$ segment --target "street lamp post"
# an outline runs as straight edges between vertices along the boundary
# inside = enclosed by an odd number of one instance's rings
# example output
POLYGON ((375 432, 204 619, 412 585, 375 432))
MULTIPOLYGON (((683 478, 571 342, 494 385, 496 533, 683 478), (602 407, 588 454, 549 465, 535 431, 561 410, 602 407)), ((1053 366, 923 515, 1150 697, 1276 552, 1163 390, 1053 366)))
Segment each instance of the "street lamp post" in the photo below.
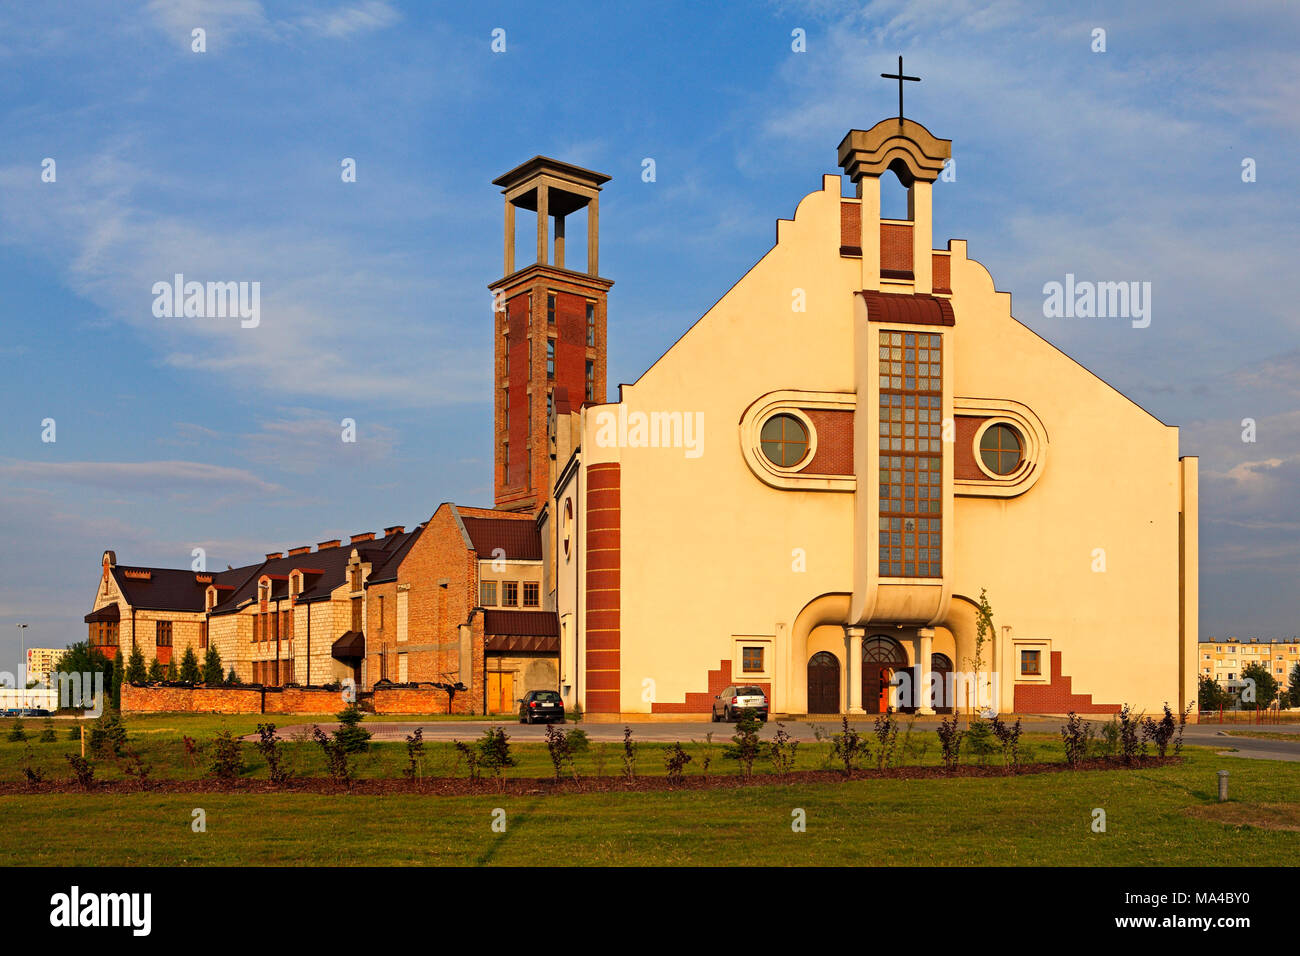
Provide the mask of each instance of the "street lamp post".
POLYGON ((20 661, 20 680, 22 692, 21 695, 20 709, 26 709, 26 696, 27 670, 25 650, 25 631, 29 625, 21 623, 16 625, 20 631, 21 652, 20 661))

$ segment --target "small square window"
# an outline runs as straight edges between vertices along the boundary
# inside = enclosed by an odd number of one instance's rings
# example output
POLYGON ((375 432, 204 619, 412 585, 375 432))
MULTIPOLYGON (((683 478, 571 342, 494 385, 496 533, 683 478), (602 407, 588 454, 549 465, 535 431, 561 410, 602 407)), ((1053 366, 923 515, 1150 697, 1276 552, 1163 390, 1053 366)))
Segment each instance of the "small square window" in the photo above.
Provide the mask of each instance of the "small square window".
POLYGON ((523 587, 523 607, 539 607, 539 582, 524 582, 523 587))
POLYGON ((497 581, 481 581, 480 588, 480 605, 484 607, 493 607, 497 605, 497 581))
POLYGON ((746 673, 761 673, 764 668, 764 648, 760 646, 747 646, 742 648, 742 670, 746 673))
POLYGON ((514 607, 518 606, 518 582, 514 581, 506 581, 502 583, 502 606, 510 607, 514 607))
POLYGON ((1022 649, 1020 652, 1020 672, 1022 676, 1042 676, 1041 663, 1041 650, 1022 649))

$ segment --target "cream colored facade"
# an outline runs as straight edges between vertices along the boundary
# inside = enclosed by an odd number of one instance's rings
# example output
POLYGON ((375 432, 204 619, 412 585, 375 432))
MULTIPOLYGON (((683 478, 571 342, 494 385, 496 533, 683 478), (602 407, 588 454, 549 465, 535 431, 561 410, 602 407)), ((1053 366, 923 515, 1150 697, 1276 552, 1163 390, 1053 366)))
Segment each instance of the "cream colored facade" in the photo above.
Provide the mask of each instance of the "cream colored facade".
POLYGON ((1230 637, 1225 639, 1204 641, 1198 645, 1199 671, 1201 676, 1210 677, 1224 687, 1228 681, 1240 681, 1245 668, 1253 664, 1265 666, 1281 687, 1287 686, 1291 672, 1300 662, 1300 641, 1274 641, 1246 640, 1230 637))
MULTIPOLYGON (((837 713, 911 704, 922 713, 978 700, 978 692, 906 697, 908 680, 927 686, 939 660, 988 681, 988 704, 1005 713, 1108 713, 1124 703, 1148 712, 1195 699, 1197 672, 1197 460, 1179 455, 1178 434, 1012 317, 1010 299, 959 239, 933 250, 930 193, 950 146, 910 120, 891 119, 844 137, 839 157, 858 194, 842 197, 842 177, 829 174, 777 228, 776 245, 614 403, 587 407, 575 416, 578 448, 557 460, 556 484, 544 519, 561 633, 561 688, 595 717, 702 714, 713 694, 730 683, 755 681, 768 687, 773 713, 809 713, 810 659, 824 651, 838 667, 837 713), (937 336, 934 390, 939 393, 938 574, 922 577, 881 571, 881 458, 882 335, 937 336), (808 451, 794 468, 771 463, 759 438, 776 415, 788 415, 804 427, 808 451), (985 468, 978 444, 999 423, 1020 437, 1021 465, 1004 477, 985 468), (880 176, 897 175, 909 189, 909 220, 880 220, 880 176), (977 607, 983 589, 992 608, 993 634, 977 653, 977 607), (862 656, 888 646, 906 657, 884 671, 862 656), (872 700, 877 672, 898 685, 872 700), (824 452, 850 464, 814 471, 824 452), (702 426, 696 435, 679 432, 686 420, 702 426)), ((833 672, 821 656, 817 681, 833 672)))

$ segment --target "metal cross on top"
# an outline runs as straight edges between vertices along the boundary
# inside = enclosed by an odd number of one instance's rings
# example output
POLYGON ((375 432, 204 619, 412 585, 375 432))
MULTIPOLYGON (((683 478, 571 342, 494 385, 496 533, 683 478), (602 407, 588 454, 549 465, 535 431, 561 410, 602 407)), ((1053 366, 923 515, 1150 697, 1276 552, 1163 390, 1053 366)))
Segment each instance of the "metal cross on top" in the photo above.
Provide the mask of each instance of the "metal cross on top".
POLYGON ((899 111, 898 115, 901 122, 903 118, 903 81, 913 81, 920 82, 921 77, 903 75, 903 59, 901 55, 898 58, 898 74, 893 74, 881 73, 882 78, 894 79, 898 80, 899 90, 899 111))

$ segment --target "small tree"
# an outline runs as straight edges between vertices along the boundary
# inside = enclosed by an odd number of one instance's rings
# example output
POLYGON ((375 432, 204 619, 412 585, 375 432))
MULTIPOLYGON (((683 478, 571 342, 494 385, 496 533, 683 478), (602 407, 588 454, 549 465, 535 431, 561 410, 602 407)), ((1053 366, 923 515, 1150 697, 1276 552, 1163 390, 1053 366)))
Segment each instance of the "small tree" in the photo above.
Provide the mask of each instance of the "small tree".
POLYGON ((869 751, 869 742, 859 734, 857 730, 849 725, 847 715, 842 715, 842 724, 841 733, 831 735, 831 759, 839 760, 843 767, 844 777, 851 777, 856 762, 867 758, 869 751))
POLYGON ((1166 701, 1162 719, 1158 722, 1149 716, 1142 720, 1142 734, 1144 742, 1150 741, 1155 743, 1158 755, 1161 759, 1165 758, 1168 746, 1177 731, 1177 725, 1172 713, 1166 701))
POLYGON ((796 761, 798 744, 785 729, 783 723, 777 722, 777 729, 769 746, 769 754, 773 767, 774 772, 780 777, 784 777, 790 773, 796 761))
POLYGON ((91 752, 98 756, 121 756, 127 744, 127 731, 119 714, 107 711, 92 725, 89 735, 89 745, 91 752))
POLYGON ((692 758, 685 750, 679 740, 665 750, 664 759, 667 777, 671 785, 676 786, 682 782, 684 768, 687 763, 691 762, 692 758))
POLYGON ((623 754, 624 776, 629 781, 634 780, 636 776, 636 767, 637 745, 632 739, 632 732, 629 726, 625 725, 623 739, 623 754))
POLYGON ((232 780, 243 774, 244 766, 242 750, 242 742, 226 729, 218 734, 213 743, 213 761, 210 771, 221 780, 232 780))
POLYGON ((504 768, 516 766, 517 762, 510 750, 508 736, 503 727, 488 728, 480 739, 478 746, 480 765, 489 769, 501 785, 504 768))
POLYGON ((313 737, 325 755, 328 773, 333 781, 338 784, 350 787, 353 780, 355 771, 348 757, 348 753, 338 741, 328 737, 318 726, 313 728, 313 737))
POLYGON ((148 678, 148 673, 143 654, 138 645, 132 648, 125 671, 125 681, 136 684, 143 684, 148 678))
POLYGON ((200 682, 201 674, 197 655, 192 647, 187 647, 181 661, 179 672, 179 679, 184 683, 196 684, 200 682))
POLYGON ((977 716, 969 721, 967 730, 965 734, 965 742, 970 753, 975 756, 979 765, 983 766, 987 764, 988 757, 998 749, 990 724, 986 721, 977 716))
POLYGON ((223 666, 220 655, 213 644, 210 642, 204 657, 201 675, 201 682, 209 686, 216 686, 221 684, 223 679, 223 666))
POLYGON ((891 714, 886 713, 878 716, 875 721, 874 732, 878 742, 877 761, 877 769, 884 769, 890 765, 895 752, 897 737, 899 729, 897 719, 891 714))
POLYGON ((241 684, 241 682, 233 666, 229 670, 224 683, 229 686, 237 686, 241 684))
POLYGON ((176 663, 175 661, 169 661, 165 668, 165 679, 170 682, 174 682, 178 680, 178 673, 176 663))
POLYGON ((942 720, 937 732, 941 747, 941 758, 946 768, 950 771, 954 770, 959 763, 962 740, 965 735, 960 728, 956 707, 953 712, 942 720))
POLYGON ((741 768, 743 777, 751 777, 754 760, 759 756, 761 748, 759 737, 760 723, 753 708, 744 708, 738 717, 736 725, 736 731, 732 738, 732 744, 724 748, 723 756, 737 761, 741 768))
POLYGON ((554 779, 558 782, 566 766, 573 777, 577 778, 576 769, 574 765, 574 751, 571 738, 572 734, 567 734, 552 723, 548 723, 546 733, 546 743, 548 751, 554 770, 554 779))
MULTIPOLYGON (((1257 662, 1253 662, 1242 671, 1242 678, 1247 681, 1254 681, 1254 699, 1253 704, 1256 709, 1269 707, 1276 700, 1278 692, 1278 683, 1265 666, 1257 662)), ((1243 692, 1243 703, 1252 704, 1243 692)))
POLYGON ((267 762, 271 782, 276 785, 280 785, 288 781, 292 774, 283 764, 283 754, 281 746, 275 732, 275 723, 257 724, 257 730, 259 737, 256 747, 267 762))
MULTIPOLYGON (((979 602, 976 614, 976 636, 974 646, 974 655, 965 659, 972 667, 977 694, 983 680, 982 672, 984 664, 983 653, 985 643, 993 637, 995 633, 991 606, 987 598, 986 589, 981 588, 979 602)), ((966 703, 968 714, 972 711, 972 703, 968 698, 966 703)), ((967 695, 971 691, 967 683, 967 695)), ((978 706, 978 699, 973 704, 978 706)), ((958 704, 954 701, 954 708, 958 704)))
POLYGON ((1092 725, 1087 721, 1074 712, 1069 712, 1067 721, 1061 728, 1060 732, 1063 740, 1066 762, 1072 768, 1076 768, 1087 755, 1090 739, 1093 733, 1092 725))
POLYGON ((993 734, 1001 746, 1004 759, 1004 765, 1014 771, 1018 771, 1020 763, 1020 739, 1022 731, 1021 719, 1017 718, 1014 724, 1008 725, 995 715, 990 721, 993 734))
POLYGON ((364 716, 363 712, 354 704, 350 704, 335 716, 341 725, 333 732, 334 739, 343 747, 345 752, 350 754, 368 751, 372 734, 367 730, 359 726, 364 716))
POLYGON ((1229 696, 1216 680, 1206 675, 1201 675, 1198 681, 1198 699, 1199 709, 1203 711, 1216 711, 1227 704, 1229 696))
POLYGON ((161 683, 165 678, 165 674, 162 663, 155 657, 150 663, 147 674, 147 680, 151 683, 161 683))
POLYGON ((1138 733, 1142 715, 1134 716, 1129 705, 1124 703, 1119 714, 1119 742, 1121 755, 1125 764, 1130 766, 1136 762, 1139 752, 1138 733))
POLYGON ((21 718, 15 718, 7 738, 10 742, 22 742, 27 740, 27 735, 21 718))
POLYGON ((40 742, 53 742, 57 740, 56 732, 54 726, 52 718, 46 717, 44 721, 43 728, 38 738, 40 742))
POLYGON ((423 765, 424 745, 422 727, 417 727, 414 732, 406 737, 406 741, 408 764, 403 773, 408 780, 423 779, 423 765))

